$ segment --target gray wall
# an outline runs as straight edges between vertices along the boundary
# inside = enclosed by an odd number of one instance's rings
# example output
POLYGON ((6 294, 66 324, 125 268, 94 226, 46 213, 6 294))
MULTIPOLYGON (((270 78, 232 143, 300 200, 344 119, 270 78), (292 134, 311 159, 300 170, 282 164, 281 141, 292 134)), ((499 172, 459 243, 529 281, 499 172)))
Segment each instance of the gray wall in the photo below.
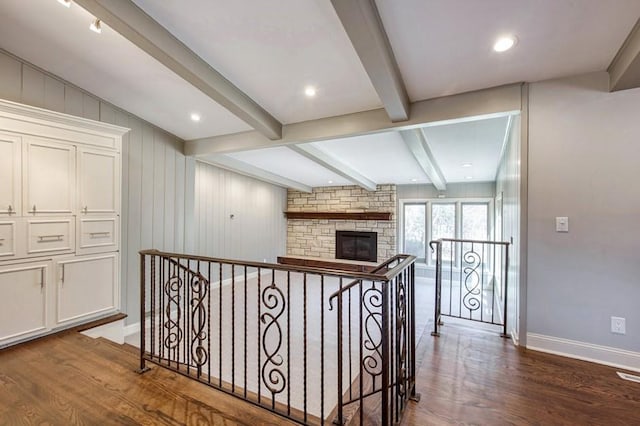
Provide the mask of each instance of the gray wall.
POLYGON ((397 185, 397 199, 419 199, 438 198, 438 194, 443 194, 448 198, 465 198, 486 197, 493 198, 495 195, 495 182, 479 182, 477 183, 457 183, 447 184, 446 191, 439 191, 431 184, 403 185, 397 185))
POLYGON ((244 260, 276 262, 277 256, 286 254, 286 220, 284 213, 287 203, 287 190, 279 187, 228 171, 197 161, 195 167, 195 191, 194 242, 197 254, 244 260))
POLYGON ((640 352, 640 279, 637 271, 640 258, 640 186, 637 182, 640 150, 640 89, 608 93, 608 74, 601 72, 559 80, 538 83, 530 85, 529 122, 528 296, 527 316, 529 332, 640 352), (611 315, 627 318, 627 335, 610 334, 611 315), (569 216, 569 233, 555 233, 555 216, 569 216))
POLYGON ((502 193, 502 241, 513 241, 509 248, 508 297, 508 309, 507 322, 508 329, 517 339, 519 332, 519 293, 518 289, 520 285, 519 275, 520 259, 520 206, 521 202, 520 185, 521 174, 520 169, 520 146, 521 116, 513 116, 509 136, 501 162, 499 166, 496 183, 496 197, 502 193))
POLYGON ((206 206, 216 206, 213 210, 199 210, 204 205, 195 194, 196 161, 183 155, 183 142, 176 137, 80 89, 5 52, 0 49, 0 98, 118 125, 132 129, 123 139, 122 156, 121 275, 123 311, 128 314, 127 324, 139 322, 139 250, 149 248, 177 252, 197 253, 256 260, 271 259, 285 250, 286 227, 282 213, 286 204, 286 190, 208 166, 207 174, 213 181, 209 184, 202 173, 198 181, 199 189, 208 188, 206 206), (217 231, 218 220, 232 210, 239 219, 217 231), (245 233, 254 228, 266 233, 259 243, 249 239, 245 233), (265 215, 258 210, 264 203, 272 206, 265 215), (199 211, 194 210, 197 202, 199 211))

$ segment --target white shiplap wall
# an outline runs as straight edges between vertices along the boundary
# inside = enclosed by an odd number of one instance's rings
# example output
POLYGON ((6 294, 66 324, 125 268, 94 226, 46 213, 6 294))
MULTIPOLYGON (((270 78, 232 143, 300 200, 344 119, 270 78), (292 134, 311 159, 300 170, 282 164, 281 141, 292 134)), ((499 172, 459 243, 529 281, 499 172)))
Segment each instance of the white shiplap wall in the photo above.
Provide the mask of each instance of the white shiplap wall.
POLYGON ((195 249, 198 254, 217 257, 246 260, 275 262, 277 256, 285 254, 286 248, 286 220, 283 213, 286 209, 287 197, 286 189, 278 187, 198 161, 195 166, 195 204, 194 227, 195 249))
POLYGON ((204 164, 183 155, 183 141, 159 128, 152 125, 0 49, 0 98, 118 125, 132 129, 123 139, 122 158, 121 272, 122 288, 122 307, 128 315, 127 324, 139 322, 139 264, 138 251, 147 248, 231 258, 274 261, 277 255, 285 252, 286 223, 282 213, 286 204, 286 190, 204 164), (237 218, 230 222, 229 215, 233 212, 237 218), (196 181, 196 166, 199 173, 196 181))

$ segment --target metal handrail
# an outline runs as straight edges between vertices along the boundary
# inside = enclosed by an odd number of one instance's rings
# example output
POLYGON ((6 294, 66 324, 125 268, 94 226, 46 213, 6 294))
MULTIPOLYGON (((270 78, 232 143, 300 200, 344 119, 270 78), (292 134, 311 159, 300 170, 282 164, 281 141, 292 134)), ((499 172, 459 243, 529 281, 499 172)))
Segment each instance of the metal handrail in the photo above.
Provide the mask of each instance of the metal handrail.
POLYGON ((363 400, 377 394, 382 400, 382 408, 378 414, 386 426, 398 422, 407 402, 418 397, 415 391, 415 300, 414 292, 415 256, 400 254, 386 260, 369 272, 362 272, 236 260, 151 250, 140 250, 140 313, 141 317, 140 372, 148 370, 146 363, 151 362, 300 423, 326 424, 330 412, 341 422, 344 418, 343 408, 349 404, 363 400), (334 374, 324 365, 325 360, 337 359, 337 393, 338 401, 334 412, 324 404, 328 377, 334 374), (329 332, 326 305, 338 297, 337 336, 329 332), (308 353, 320 349, 319 380, 309 381, 307 371, 313 378, 315 368, 308 364, 308 353), (320 406, 309 411, 307 390, 313 387, 320 392, 320 406), (292 375, 292 351, 303 357, 303 375, 292 375), (313 305, 320 308, 318 321, 307 320, 307 309, 313 305), (298 401, 302 405, 292 405, 292 386, 305 390, 298 401), (329 296, 325 291, 328 276, 340 282, 330 281, 340 289, 329 296), (304 337, 295 339, 290 328, 298 320, 304 337), (373 380, 372 388, 363 389, 364 370, 373 380), (379 371, 371 372, 371 357, 379 357, 379 371), (256 333, 257 347, 247 347, 247 340, 256 333), (295 285, 303 295, 300 299, 290 298, 295 285), (146 320, 149 324, 150 342, 146 343, 146 320), (147 301, 153 314, 146 319, 147 301), (248 280, 248 269, 258 275, 248 280), (306 293, 315 287, 321 294, 306 293), (380 330, 369 335, 376 323, 380 330), (337 345, 336 352, 324 346, 337 345), (250 388, 253 379, 257 385, 257 390, 250 388), (320 339, 319 348, 313 344, 314 339, 320 339))
MULTIPOLYGON (((508 302, 507 298, 509 261, 509 247, 512 242, 468 239, 442 238, 428 242, 431 250, 436 252, 435 279, 435 299, 433 336, 439 336, 439 326, 442 325, 441 317, 445 316, 498 325, 502 326, 501 337, 508 337, 507 328, 507 314, 508 302), (502 310, 502 319, 494 322, 494 304, 496 292, 496 271, 492 270, 493 278, 491 285, 492 293, 491 320, 485 320, 482 315, 483 309, 483 298, 478 296, 483 290, 485 271, 482 269, 486 263, 484 256, 484 246, 500 246, 500 257, 504 249, 504 264, 500 271, 502 280, 500 284, 503 288, 499 300, 502 310), (453 260, 446 262, 451 272, 448 276, 449 290, 449 310, 443 312, 442 305, 443 285, 443 255, 442 250, 444 243, 450 243, 450 247, 457 247, 456 243, 460 244, 460 257, 464 259, 468 253, 473 261, 463 269, 461 264, 455 269, 460 281, 453 284, 453 260), (458 306, 461 310, 458 314, 453 313, 451 305, 452 287, 460 286, 458 306), (463 255, 463 244, 470 244, 472 248, 463 255), (481 256, 474 249, 475 244, 483 247, 481 256), (469 310, 468 315, 462 316, 462 303, 469 310), (481 311, 480 319, 473 318, 472 311, 481 311), (481 268, 480 282, 473 283, 474 279, 478 280, 478 268, 481 268), (468 296, 471 303, 467 305, 465 301, 468 296), (466 288, 464 295, 462 290, 463 284, 466 288)), ((491 256, 489 251, 486 256, 491 256)), ((493 253, 495 257, 495 247, 493 253)))

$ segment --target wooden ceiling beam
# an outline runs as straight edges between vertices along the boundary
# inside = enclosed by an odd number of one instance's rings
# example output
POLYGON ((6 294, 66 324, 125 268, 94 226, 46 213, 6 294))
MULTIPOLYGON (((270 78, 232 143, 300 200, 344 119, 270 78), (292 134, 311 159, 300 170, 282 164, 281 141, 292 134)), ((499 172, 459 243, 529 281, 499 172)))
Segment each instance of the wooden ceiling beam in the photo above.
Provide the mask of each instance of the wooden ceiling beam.
POLYGON ((130 0, 73 0, 78 4, 176 74, 255 129, 261 135, 270 140, 279 139, 282 135, 282 124, 257 103, 228 80, 130 0))
POLYGON ((332 0, 331 2, 355 50, 384 106, 389 118, 392 122, 405 121, 409 119, 410 113, 410 102, 394 55, 374 0, 332 0))
POLYGON ((408 130, 400 131, 402 138, 414 157, 416 161, 432 183, 439 191, 446 191, 446 181, 439 167, 435 158, 432 153, 427 140, 421 128, 408 130))
POLYGON ((326 153, 315 147, 308 144, 303 145, 289 145, 288 147, 297 153, 305 157, 327 169, 345 178, 355 184, 369 191, 375 191, 377 187, 376 183, 364 176, 354 169, 340 160, 326 153))
POLYGON ((640 17, 636 23, 609 66, 608 71, 610 78, 610 91, 616 91, 640 87, 640 17))
POLYGON ((224 155, 217 155, 213 156, 209 156, 205 159, 199 159, 199 161, 253 178, 281 187, 294 189, 303 192, 308 193, 312 193, 312 188, 307 185, 267 171, 231 157, 224 155))

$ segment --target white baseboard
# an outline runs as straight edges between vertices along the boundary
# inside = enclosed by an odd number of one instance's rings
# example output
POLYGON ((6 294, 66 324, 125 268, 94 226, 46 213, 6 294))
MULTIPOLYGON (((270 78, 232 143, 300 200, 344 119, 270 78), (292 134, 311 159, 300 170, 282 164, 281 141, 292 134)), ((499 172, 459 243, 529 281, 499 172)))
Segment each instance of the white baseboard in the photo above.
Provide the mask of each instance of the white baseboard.
POLYGON ((516 329, 512 329, 510 333, 510 336, 514 345, 517 346, 519 346, 519 337, 516 329))
POLYGON ((123 333, 125 337, 135 334, 140 332, 140 322, 136 322, 138 323, 135 323, 124 326, 124 333, 123 333))
POLYGON ((640 353, 609 347, 549 336, 533 333, 527 333, 527 349, 539 351, 601 364, 636 372, 640 372, 640 353))
POLYGON ((117 321, 109 323, 96 327, 86 330, 80 333, 92 338, 96 338, 101 337, 112 341, 119 344, 123 344, 125 335, 124 332, 125 328, 123 319, 117 321))

